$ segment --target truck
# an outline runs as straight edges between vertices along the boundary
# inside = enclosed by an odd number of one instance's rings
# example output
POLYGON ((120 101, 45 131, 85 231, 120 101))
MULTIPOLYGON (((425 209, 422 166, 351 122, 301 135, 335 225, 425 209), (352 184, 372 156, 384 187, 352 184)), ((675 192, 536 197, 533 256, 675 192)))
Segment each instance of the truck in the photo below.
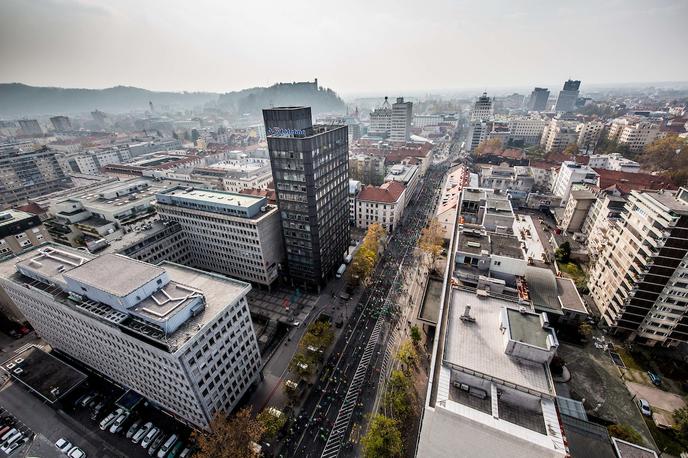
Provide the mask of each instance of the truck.
POLYGON ((347 264, 341 264, 336 273, 336 278, 341 278, 345 271, 347 266, 345 265, 347 264))

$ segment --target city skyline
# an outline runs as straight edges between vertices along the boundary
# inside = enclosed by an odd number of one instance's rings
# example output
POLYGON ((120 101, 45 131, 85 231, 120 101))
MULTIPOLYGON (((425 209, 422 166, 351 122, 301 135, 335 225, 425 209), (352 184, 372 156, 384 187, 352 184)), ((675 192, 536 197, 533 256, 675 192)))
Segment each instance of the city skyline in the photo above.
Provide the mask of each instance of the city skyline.
POLYGON ((97 88, 125 85, 153 90, 226 92, 256 86, 268 86, 279 81, 301 81, 316 77, 345 96, 381 93, 387 94, 514 86, 544 86, 571 78, 583 79, 585 85, 679 81, 688 73, 688 63, 670 57, 681 54, 680 22, 688 16, 688 4, 677 1, 656 2, 651 9, 639 2, 577 4, 575 8, 541 2, 527 5, 495 2, 488 5, 435 1, 419 10, 411 4, 348 5, 347 9, 312 8, 308 2, 243 4, 233 5, 205 1, 194 5, 121 2, 115 5, 85 0, 5 1, 0 30, 0 56, 8 63, 0 71, 0 81, 42 86, 97 88), (388 72, 393 62, 406 62, 405 72, 388 72), (295 49, 275 49, 274 43, 300 43, 295 49), (637 56, 642 54, 644 65, 637 66, 637 56), (360 68, 366 69, 366 79, 360 79, 360 68), (564 56, 564 64, 550 65, 564 56), (555 34, 556 40, 544 39, 555 34), (455 57, 442 60, 449 53, 455 57))

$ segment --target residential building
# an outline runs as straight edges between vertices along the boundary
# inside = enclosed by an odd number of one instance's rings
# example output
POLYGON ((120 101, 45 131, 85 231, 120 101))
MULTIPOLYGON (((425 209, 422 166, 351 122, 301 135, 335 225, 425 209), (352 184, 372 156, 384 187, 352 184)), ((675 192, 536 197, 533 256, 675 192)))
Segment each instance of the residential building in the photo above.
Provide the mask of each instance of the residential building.
POLYGON ((564 210, 562 220, 559 225, 561 229, 567 232, 572 233, 580 232, 585 221, 592 206, 597 201, 597 196, 592 192, 588 190, 575 190, 570 193, 570 197, 567 202, 564 210))
POLYGON ((29 136, 39 136, 44 134, 41 127, 37 120, 33 119, 25 119, 23 120, 18 120, 17 122, 19 125, 22 134, 29 136))
POLYGON ((385 97, 382 105, 370 113, 370 125, 368 131, 368 136, 386 138, 390 135, 392 127, 392 108, 388 101, 388 97, 385 97))
POLYGON ((625 158, 620 153, 614 153, 610 154, 593 154, 589 156, 588 165, 589 167, 597 169, 598 168, 615 171, 619 171, 629 173, 637 173, 640 169, 640 165, 638 162, 625 158))
POLYGON ((157 193, 156 198, 156 208, 162 220, 174 221, 181 225, 187 237, 191 252, 193 266, 269 287, 279 276, 279 267, 284 257, 279 212, 277 207, 269 205, 265 197, 185 187, 176 187, 157 193))
POLYGON ((42 246, 0 263, 0 285, 42 338, 51 346, 122 386, 142 395, 153 404, 183 422, 198 428, 207 428, 214 414, 230 412, 260 375, 261 359, 246 300, 250 284, 166 262, 156 266, 113 254, 95 256, 76 249, 50 244, 42 246))
POLYGON ((513 225, 515 217, 510 200, 506 194, 498 190, 468 187, 464 187, 461 192, 459 211, 459 220, 460 224, 472 224, 479 225, 491 232, 498 232, 507 234, 513 232, 513 225))
POLYGON ((620 218, 626 202, 626 198, 616 189, 606 189, 599 192, 597 199, 594 201, 582 226, 581 231, 586 237, 586 245, 591 264, 594 264, 599 258, 613 233, 613 228, 620 218))
POLYGON ((412 102, 404 102, 403 97, 398 97, 392 106, 391 125, 389 140, 395 142, 405 142, 409 141, 411 133, 411 126, 413 118, 413 106, 412 102))
POLYGON ((604 123, 597 121, 591 121, 589 122, 579 123, 576 128, 578 135, 576 143, 581 150, 587 152, 591 152, 595 149, 604 128, 604 123))
POLYGON ((543 132, 540 144, 546 152, 563 150, 568 144, 576 144, 578 140, 579 134, 576 129, 577 129, 578 123, 574 121, 568 121, 556 118, 553 118, 545 128, 543 132))
POLYGON ((613 226, 609 241, 591 270, 588 283, 590 294, 602 315, 604 324, 615 334, 641 344, 674 346, 688 339, 688 189, 682 188, 677 191, 631 191, 625 209, 618 222, 613 226))
POLYGON ((347 252, 350 240, 348 218, 349 213, 348 194, 348 135, 346 126, 312 126, 310 107, 283 107, 263 110, 273 177, 280 212, 288 274, 294 283, 318 286, 338 269, 347 252))
POLYGON ((405 186, 406 194, 405 205, 408 205, 415 195, 420 176, 419 167, 415 165, 402 164, 393 165, 384 180, 385 182, 396 181, 405 186))
POLYGON ((470 114, 470 122, 481 121, 488 121, 493 119, 494 113, 493 102, 491 98, 487 96, 487 93, 483 93, 474 104, 470 114))
POLYGON ((55 116, 50 118, 51 123, 57 132, 67 132, 72 131, 72 127, 70 119, 66 116, 55 116))
POLYGON ((57 154, 45 147, 37 150, 30 151, 21 147, 13 145, 4 146, 0 144, 0 208, 8 208, 15 205, 25 203, 31 198, 37 197, 70 187, 72 183, 70 179, 61 168, 57 158, 57 154))
POLYGON ((349 175, 351 179, 357 180, 366 185, 380 186, 384 181, 385 175, 385 157, 380 155, 376 155, 364 153, 360 153, 349 156, 349 175))
POLYGON ((549 89, 545 88, 535 87, 530 96, 528 100, 527 107, 528 111, 547 111, 547 102, 549 98, 550 94, 549 89))
POLYGON ((555 109, 556 112, 570 112, 574 111, 579 94, 579 90, 581 81, 577 80, 567 80, 564 84, 563 89, 559 93, 555 109))
POLYGON ((572 161, 565 161, 561 164, 552 188, 554 194, 562 199, 562 203, 565 203, 569 198, 572 188, 574 184, 586 184, 597 185, 599 176, 597 172, 587 165, 578 164, 572 161))
POLYGON ((369 185, 361 189, 356 198, 356 227, 363 229, 367 229, 372 223, 379 223, 388 233, 392 233, 399 224, 402 218, 406 197, 406 190, 403 184, 396 181, 389 181, 378 187, 371 186, 369 185))
POLYGON ((356 225, 356 198, 362 189, 363 185, 361 181, 354 180, 350 179, 349 182, 349 221, 351 225, 356 225))
POLYGON ((104 150, 83 152, 72 156, 68 156, 68 160, 71 167, 74 172, 91 175, 97 175, 101 174, 101 169, 110 164, 120 164, 128 161, 131 157, 128 149, 124 148, 110 148, 104 150))
POLYGON ((450 240, 452 236, 452 231, 457 220, 459 203, 462 189, 469 185, 470 175, 469 169, 463 165, 459 165, 449 170, 443 185, 440 201, 437 207, 435 217, 442 228, 443 238, 446 240, 450 240))
POLYGON ((518 117, 509 119, 509 140, 515 145, 529 146, 539 144, 548 122, 544 119, 539 117, 518 117))
POLYGON ((487 139, 489 132, 489 127, 487 122, 475 121, 470 123, 468 133, 466 139, 466 145, 465 147, 468 152, 473 151, 481 143, 487 139))
POLYGON ((480 187, 485 188, 503 191, 505 193, 512 193, 517 197, 524 196, 532 190, 535 181, 533 177, 529 172, 529 168, 520 166, 514 167, 489 165, 491 166, 484 166, 480 168, 480 187))
POLYGON ((418 128, 422 128, 432 126, 436 126, 443 122, 444 122, 444 115, 440 114, 431 114, 419 115, 417 114, 413 116, 413 127, 418 128))
POLYGON ((656 140, 661 136, 660 124, 637 117, 624 117, 613 120, 608 133, 608 139, 623 145, 627 145, 631 152, 638 153, 642 151, 644 147, 656 140))
POLYGON ((0 258, 17 254, 31 247, 37 246, 52 240, 47 230, 38 215, 15 209, 0 211, 0 258))

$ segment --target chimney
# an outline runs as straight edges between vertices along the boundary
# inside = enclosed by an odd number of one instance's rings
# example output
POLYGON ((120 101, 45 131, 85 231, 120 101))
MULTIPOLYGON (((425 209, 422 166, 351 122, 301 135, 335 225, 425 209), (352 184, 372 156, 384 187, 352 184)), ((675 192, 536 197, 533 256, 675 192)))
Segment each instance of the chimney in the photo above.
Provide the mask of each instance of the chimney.
POLYGON ((460 316, 460 319, 465 322, 475 322, 476 320, 475 318, 470 316, 470 311, 471 307, 470 305, 466 305, 465 309, 464 314, 460 316))

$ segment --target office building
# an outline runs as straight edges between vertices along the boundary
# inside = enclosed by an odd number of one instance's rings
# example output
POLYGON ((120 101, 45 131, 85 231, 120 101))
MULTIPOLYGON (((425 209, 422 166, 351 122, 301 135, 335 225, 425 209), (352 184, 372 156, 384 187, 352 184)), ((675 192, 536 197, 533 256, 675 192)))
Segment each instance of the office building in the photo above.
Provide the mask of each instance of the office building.
POLYGON ((373 137, 387 138, 390 135, 392 126, 392 108, 388 101, 388 97, 385 97, 382 105, 374 110, 370 114, 370 125, 368 129, 368 136, 373 137))
POLYGON ((487 96, 487 93, 483 93, 478 99, 475 103, 471 111, 470 118, 470 122, 479 121, 487 121, 492 119, 494 114, 493 102, 491 98, 487 96))
POLYGON ((55 116, 50 118, 51 123, 56 132, 67 132, 72 131, 72 126, 69 117, 65 116, 55 116))
POLYGON ((198 428, 206 428, 216 412, 231 412, 245 392, 259 377, 261 359, 246 300, 250 284, 166 262, 156 266, 113 254, 95 256, 76 249, 49 244, 0 263, 0 285, 42 338, 53 347, 117 383, 142 395, 154 404, 183 422, 198 428))
POLYGON ((389 140, 395 142, 405 142, 409 141, 411 134, 411 127, 413 116, 413 106, 412 102, 404 102, 403 97, 398 97, 392 107, 391 126, 389 140))
POLYGON ((101 170, 106 166, 112 164, 120 164, 128 161, 131 157, 128 148, 109 148, 104 150, 83 152, 75 155, 68 156, 68 161, 69 165, 74 172, 90 175, 97 175, 102 174, 101 170))
POLYGON ((162 219, 176 222, 182 226, 190 247, 193 266, 269 287, 278 277, 280 264, 284 256, 279 213, 277 208, 269 204, 265 197, 184 187, 177 187, 157 193, 157 211, 162 219))
POLYGON ((650 346, 658 345, 675 346, 688 339, 688 189, 682 187, 679 191, 632 191, 618 223, 613 226, 611 235, 598 260, 591 270, 588 283, 591 295, 602 315, 604 324, 616 335, 650 346))
POLYGON ((484 141, 488 138, 489 130, 489 126, 487 122, 475 121, 470 123, 468 133, 466 139, 466 143, 465 147, 467 151, 472 151, 480 145, 484 141))
POLYGON ((356 221, 356 198, 362 189, 364 185, 359 181, 351 179, 349 181, 349 221, 351 225, 355 225, 356 221))
POLYGON ((392 233, 399 224, 402 218, 406 197, 406 190, 403 184, 396 181, 389 181, 379 187, 369 186, 363 187, 356 197, 356 227, 363 229, 367 229, 371 224, 377 223, 381 225, 388 233, 392 233))
POLYGON ((583 165, 570 161, 565 161, 561 164, 552 188, 553 194, 561 198, 563 204, 568 200, 574 184, 580 184, 597 185, 599 177, 598 173, 587 165, 583 165))
POLYGON ((420 179, 420 174, 418 166, 405 163, 393 165, 384 180, 385 182, 396 181, 402 184, 406 190, 406 200, 405 205, 407 205, 415 196, 418 183, 420 179))
POLYGON ((638 162, 625 158, 620 153, 613 153, 611 154, 593 154, 589 156, 588 166, 595 169, 599 168, 614 171, 618 171, 628 173, 638 173, 640 169, 640 165, 638 162))
POLYGON ((512 118, 508 120, 509 130, 509 140, 515 145, 530 146, 539 144, 548 121, 542 118, 533 116, 535 117, 522 117, 512 118))
POLYGON ((348 249, 349 242, 348 165, 348 135, 346 126, 312 126, 310 107, 284 107, 263 110, 273 177, 281 219, 288 274, 295 284, 320 285, 338 268, 348 249))
POLYGON ((0 208, 6 208, 27 202, 29 198, 37 197, 70 187, 72 182, 59 165, 56 153, 46 148, 42 148, 34 151, 25 150, 11 144, 10 146, 0 146, 0 208))
MULTIPOLYGON (((272 174, 269 159, 241 157, 240 158, 224 160, 204 167, 192 167, 188 176, 188 181, 204 183, 204 187, 238 193, 246 189, 266 189, 272 181, 272 174)), ((183 170, 176 169, 172 174, 175 178, 183 174, 183 170)))
POLYGON ((539 112, 547 110, 547 102, 549 98, 550 94, 549 89, 536 87, 532 92, 530 96, 528 101, 527 108, 530 111, 537 111, 539 112))
POLYGON ((38 215, 15 209, 0 211, 0 258, 17 254, 31 247, 36 246, 51 241, 51 238, 38 215))
POLYGON ((579 94, 579 90, 581 81, 577 80, 567 80, 564 84, 563 89, 559 93, 556 104, 555 109, 556 112, 570 112, 574 111, 579 94))
POLYGON ((38 121, 34 119, 30 120, 17 120, 22 134, 29 136, 33 136, 42 135, 43 133, 42 129, 38 121))

